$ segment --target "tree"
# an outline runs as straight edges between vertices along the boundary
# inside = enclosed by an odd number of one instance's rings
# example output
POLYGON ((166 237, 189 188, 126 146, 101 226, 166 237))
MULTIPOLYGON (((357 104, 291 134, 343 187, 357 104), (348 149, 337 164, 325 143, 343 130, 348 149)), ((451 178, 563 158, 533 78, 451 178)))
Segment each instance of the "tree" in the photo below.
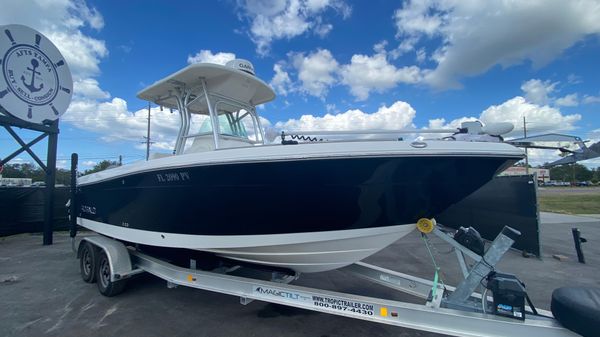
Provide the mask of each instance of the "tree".
POLYGON ((56 184, 62 184, 68 186, 70 186, 71 180, 71 171, 66 169, 58 168, 57 167, 56 174, 56 179, 55 177, 56 184))
POLYGON ((593 175, 591 179, 591 182, 595 184, 599 182, 600 182, 600 167, 596 168, 591 170, 593 175))
POLYGON ((594 177, 594 173, 585 166, 577 163, 573 163, 575 164, 557 166, 550 169, 550 175, 553 180, 568 181, 574 182, 577 181, 589 181, 594 177))
MULTIPOLYGON (((10 178, 30 178, 34 181, 46 181, 46 174, 42 168, 38 166, 31 163, 18 163, 16 164, 8 164, 4 165, 4 168, 2 173, 3 177, 10 178)), ((57 184, 70 185, 70 170, 58 168, 56 170, 56 176, 55 183, 57 184)))
POLYGON ((118 166, 118 162, 114 161, 107 160, 103 160, 97 164, 91 169, 85 171, 84 174, 89 174, 102 171, 112 167, 114 167, 118 166))

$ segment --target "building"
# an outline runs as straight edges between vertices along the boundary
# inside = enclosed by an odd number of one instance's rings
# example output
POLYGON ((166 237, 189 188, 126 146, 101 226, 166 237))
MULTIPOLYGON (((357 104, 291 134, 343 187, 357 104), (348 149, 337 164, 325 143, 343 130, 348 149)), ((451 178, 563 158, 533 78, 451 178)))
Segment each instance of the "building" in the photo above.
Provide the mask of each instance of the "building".
MULTIPOLYGON (((538 182, 545 183, 550 182, 550 170, 541 168, 529 168, 529 174, 536 174, 538 182)), ((512 166, 507 169, 498 175, 503 176, 509 176, 526 175, 528 170, 524 167, 518 166, 512 166)))
POLYGON ((32 184, 32 179, 30 178, 3 178, 0 174, 0 186, 28 186, 32 184))

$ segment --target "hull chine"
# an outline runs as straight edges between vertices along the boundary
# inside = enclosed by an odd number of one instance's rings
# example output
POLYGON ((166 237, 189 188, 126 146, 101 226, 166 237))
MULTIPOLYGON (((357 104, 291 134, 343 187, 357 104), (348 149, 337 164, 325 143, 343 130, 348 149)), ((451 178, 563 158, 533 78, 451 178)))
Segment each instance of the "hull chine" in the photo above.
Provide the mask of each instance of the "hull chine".
POLYGON ((101 234, 121 240, 146 245, 161 247, 192 249, 211 253, 218 256, 243 262, 273 267, 290 269, 302 273, 321 272, 341 268, 359 261, 377 252, 411 232, 415 228, 414 224, 335 231, 330 231, 306 233, 262 235, 226 236, 214 236, 192 235, 152 232, 115 226, 86 219, 78 218, 78 223, 82 226, 101 234))

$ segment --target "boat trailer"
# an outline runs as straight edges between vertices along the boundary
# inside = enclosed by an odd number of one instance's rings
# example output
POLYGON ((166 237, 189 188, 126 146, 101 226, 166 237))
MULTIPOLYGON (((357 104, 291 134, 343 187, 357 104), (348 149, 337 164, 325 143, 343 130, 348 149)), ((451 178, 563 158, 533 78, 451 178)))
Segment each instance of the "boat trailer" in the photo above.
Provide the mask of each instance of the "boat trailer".
MULTIPOLYGON (((428 245, 427 235, 435 235, 454 247, 464 279, 456 288, 438 282, 437 273, 432 281, 409 275, 361 262, 345 267, 340 270, 377 284, 421 298, 426 302, 420 305, 411 303, 305 287, 288 284, 300 276, 271 271, 268 277, 241 276, 230 275, 241 266, 231 268, 221 267, 208 271, 196 269, 196 260, 190 260, 190 268, 183 268, 144 253, 119 241, 101 235, 81 237, 76 250, 80 263, 82 279, 87 282, 98 282, 99 291, 106 296, 114 296, 122 291, 127 279, 142 272, 147 272, 165 280, 169 288, 183 286, 206 290, 240 297, 240 303, 244 305, 256 300, 358 319, 454 336, 524 336, 565 337, 579 335, 562 326, 549 312, 528 306, 511 308, 509 304, 496 302, 485 290, 482 294, 474 291, 493 273, 495 265, 511 247, 518 232, 508 226, 497 236, 483 256, 459 243, 447 233, 440 230, 433 220, 419 221, 417 226, 428 245), (465 257, 472 259, 470 267, 465 257)), ((73 249, 77 242, 73 239, 73 249)))

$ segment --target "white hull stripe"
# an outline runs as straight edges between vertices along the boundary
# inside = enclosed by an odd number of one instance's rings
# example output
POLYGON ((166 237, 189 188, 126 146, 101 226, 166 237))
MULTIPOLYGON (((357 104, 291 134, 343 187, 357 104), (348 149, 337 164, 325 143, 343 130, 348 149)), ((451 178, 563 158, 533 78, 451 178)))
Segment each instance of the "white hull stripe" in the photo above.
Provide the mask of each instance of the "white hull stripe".
POLYGON ((152 246, 206 250, 212 249, 258 247, 299 244, 316 242, 345 240, 354 238, 375 236, 398 233, 407 233, 416 228, 414 224, 346 230, 318 232, 283 234, 255 235, 238 235, 218 236, 165 233, 135 229, 111 225, 83 218, 78 218, 78 224, 95 232, 118 239, 152 246))

